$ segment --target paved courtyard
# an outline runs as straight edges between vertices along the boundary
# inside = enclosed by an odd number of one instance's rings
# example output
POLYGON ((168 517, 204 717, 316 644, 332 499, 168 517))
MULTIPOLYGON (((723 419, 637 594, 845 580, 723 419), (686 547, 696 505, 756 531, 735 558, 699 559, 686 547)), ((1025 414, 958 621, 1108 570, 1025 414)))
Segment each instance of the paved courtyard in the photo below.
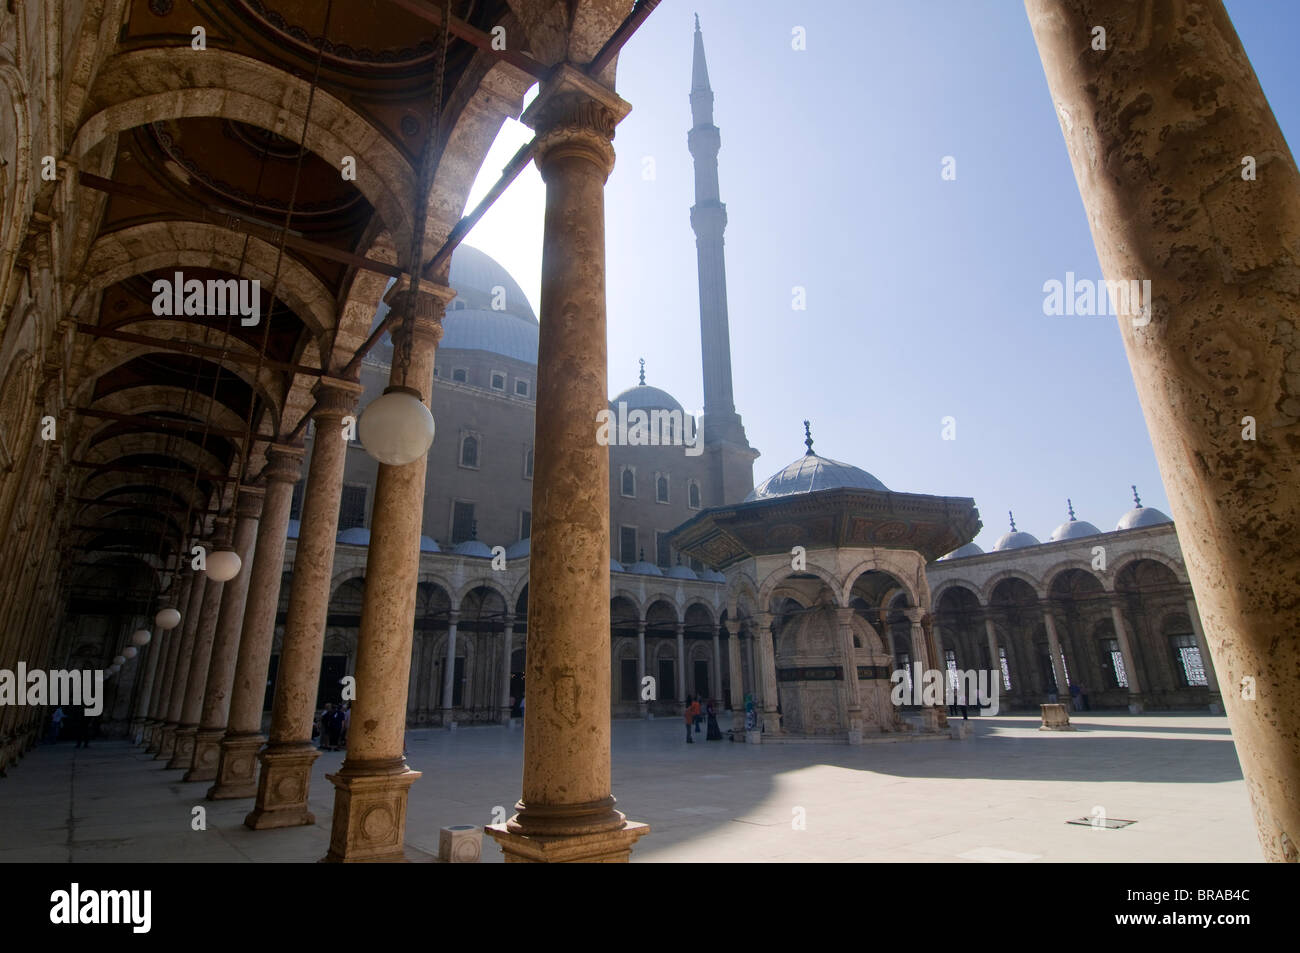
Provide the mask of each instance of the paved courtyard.
MULTIPOLYGON (((687 745, 677 720, 615 721, 613 735, 613 789, 627 815, 653 828, 632 855, 637 862, 930 861, 985 862, 1262 861, 1262 855, 1226 717, 1203 715, 1129 715, 1092 713, 1074 717, 1075 733, 1039 732, 1037 717, 974 718, 972 739, 848 746, 804 744, 750 746, 722 741, 687 745), (1108 818, 1137 821, 1118 831, 1068 824, 1068 820, 1093 816, 1099 807, 1108 818)), ((34 750, 0 782, 0 862, 201 861, 319 861, 327 849, 334 788, 323 777, 340 766, 343 753, 324 753, 316 762, 312 791, 314 827, 253 833, 241 825, 252 801, 206 802, 207 783, 189 784, 125 742, 102 742, 78 752, 67 742, 34 750), (205 807, 207 831, 192 830, 193 807, 205 807)), ((432 860, 443 825, 490 823, 509 812, 520 793, 523 730, 487 726, 408 732, 408 759, 424 776, 412 787, 407 826, 408 855, 414 860, 432 860)), ((500 863, 500 851, 487 840, 483 860, 500 863)))

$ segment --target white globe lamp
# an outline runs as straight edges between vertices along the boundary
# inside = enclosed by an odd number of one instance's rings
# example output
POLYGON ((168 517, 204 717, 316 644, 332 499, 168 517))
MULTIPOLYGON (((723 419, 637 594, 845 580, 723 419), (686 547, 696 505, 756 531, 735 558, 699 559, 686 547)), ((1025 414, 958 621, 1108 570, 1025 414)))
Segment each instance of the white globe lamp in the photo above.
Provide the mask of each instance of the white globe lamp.
POLYGON ((435 426, 431 413, 421 400, 419 392, 411 388, 394 385, 387 388, 382 396, 368 404, 358 422, 358 436, 368 454, 381 463, 393 466, 400 466, 415 461, 428 452, 434 438, 435 426))
POLYGON ((174 608, 169 607, 161 610, 155 615, 155 622, 158 627, 163 630, 169 630, 174 628, 180 624, 181 616, 179 612, 174 608))
POLYGON ((122 652, 122 657, 126 660, 132 659, 136 657, 138 650, 133 646, 126 646, 122 652))
POLYGON ((206 572, 209 579, 216 582, 224 582, 234 578, 240 571, 242 562, 238 554, 229 550, 221 550, 209 554, 206 559, 206 572))
POLYGON ((133 633, 130 640, 132 645, 138 647, 142 647, 148 644, 151 640, 151 633, 145 629, 139 629, 133 633))

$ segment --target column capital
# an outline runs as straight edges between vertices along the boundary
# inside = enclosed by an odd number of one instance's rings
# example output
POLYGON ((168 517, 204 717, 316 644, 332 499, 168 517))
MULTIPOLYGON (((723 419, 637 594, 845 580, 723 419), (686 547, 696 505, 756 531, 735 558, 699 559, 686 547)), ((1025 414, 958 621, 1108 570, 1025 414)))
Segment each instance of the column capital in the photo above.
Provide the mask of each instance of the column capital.
POLYGON ((676 622, 675 625, 675 630, 678 635, 684 635, 686 627, 686 624, 683 622, 676 622))
POLYGON ((359 398, 365 388, 358 382, 339 378, 322 377, 311 391, 316 402, 310 413, 311 418, 318 421, 324 418, 340 418, 355 412, 359 398))
POLYGON ((453 609, 448 611, 448 617, 449 625, 457 625, 460 617, 460 611, 457 609, 453 609))
POLYGON ((521 121, 536 131, 535 159, 540 171, 550 159, 566 155, 582 156, 602 168, 606 178, 613 169, 614 151, 611 144, 616 126, 630 111, 631 106, 614 92, 568 64, 561 64, 542 86, 541 92, 521 117, 521 121))
POLYGON ((773 614, 769 612, 756 612, 753 617, 753 621, 755 625, 759 630, 764 631, 770 630, 775 618, 773 614))
POLYGON ((503 623, 506 629, 512 629, 516 619, 515 615, 508 613, 503 616, 503 623))
POLYGON ((301 476, 301 466, 305 453, 304 449, 300 447, 274 447, 267 451, 268 465, 263 475, 267 482, 276 482, 297 483, 301 476))
POLYGON ((240 519, 256 519, 260 517, 263 502, 265 495, 265 488, 259 487, 241 486, 239 492, 235 510, 236 517, 240 519))
POLYGON ((646 621, 642 619, 638 619, 636 625, 638 637, 644 635, 647 627, 646 621))
POLYGON ((857 610, 850 606, 835 606, 835 613, 837 621, 840 625, 850 625, 853 617, 857 610))
POLYGON ((922 624, 926 619, 928 614, 923 607, 907 607, 902 610, 904 615, 912 625, 917 625, 922 624))

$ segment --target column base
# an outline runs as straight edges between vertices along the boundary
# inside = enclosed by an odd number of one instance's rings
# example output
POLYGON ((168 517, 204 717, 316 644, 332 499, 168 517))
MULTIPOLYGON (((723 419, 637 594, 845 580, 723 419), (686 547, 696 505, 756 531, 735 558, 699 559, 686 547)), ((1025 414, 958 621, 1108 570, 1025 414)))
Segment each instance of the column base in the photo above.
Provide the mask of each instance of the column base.
POLYGON ((259 733, 244 733, 233 735, 228 733, 222 740, 215 784, 207 791, 206 798, 210 800, 231 799, 254 797, 257 791, 256 775, 257 761, 256 756, 266 739, 259 733))
POLYGON ((782 734, 781 721, 781 716, 774 710, 764 710, 761 717, 762 729, 764 733, 776 736, 782 734))
POLYGON ((524 834, 510 829, 512 822, 484 827, 484 831, 498 843, 507 863, 628 863, 635 841, 650 832, 649 824, 625 820, 619 829, 584 834, 553 836, 524 834))
POLYGON ((316 817, 307 809, 312 766, 321 752, 307 741, 287 744, 271 744, 258 755, 261 766, 258 781, 255 807, 244 820, 245 827, 257 830, 313 825, 316 817))
POLYGON ((326 776, 336 789, 329 851, 322 861, 338 863, 371 862, 406 862, 403 846, 409 788, 422 774, 408 768, 403 757, 391 761, 346 763, 338 773, 326 776))
POLYGON ((1145 712, 1145 703, 1141 696, 1137 695, 1129 695, 1128 710, 1134 714, 1139 714, 1145 712))
POLYGON ((164 725, 158 736, 158 742, 155 755, 155 760, 168 760, 174 755, 176 725, 164 725))
POLYGON ((221 742, 225 734, 223 729, 200 729, 195 734, 191 767, 182 780, 187 782, 212 781, 216 779, 221 749, 221 742))
POLYGON ((167 769, 183 769, 187 770, 192 766, 197 726, 184 726, 176 728, 173 753, 166 766, 167 769))

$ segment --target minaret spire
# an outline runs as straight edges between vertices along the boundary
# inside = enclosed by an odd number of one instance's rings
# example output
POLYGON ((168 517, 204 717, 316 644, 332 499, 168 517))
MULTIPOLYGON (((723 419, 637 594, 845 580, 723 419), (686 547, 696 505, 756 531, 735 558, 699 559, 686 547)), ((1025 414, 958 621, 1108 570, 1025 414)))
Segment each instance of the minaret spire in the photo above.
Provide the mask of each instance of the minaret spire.
POLYGON ((753 460, 758 454, 748 444, 740 416, 736 413, 733 392, 723 235, 727 222, 726 208, 720 197, 718 163, 720 132, 713 120, 714 95, 711 88, 699 18, 696 14, 690 96, 692 126, 688 133, 688 146, 695 163, 695 203, 690 212, 692 229, 696 234, 704 401, 702 434, 710 475, 707 495, 711 505, 738 502, 753 488, 753 460))

